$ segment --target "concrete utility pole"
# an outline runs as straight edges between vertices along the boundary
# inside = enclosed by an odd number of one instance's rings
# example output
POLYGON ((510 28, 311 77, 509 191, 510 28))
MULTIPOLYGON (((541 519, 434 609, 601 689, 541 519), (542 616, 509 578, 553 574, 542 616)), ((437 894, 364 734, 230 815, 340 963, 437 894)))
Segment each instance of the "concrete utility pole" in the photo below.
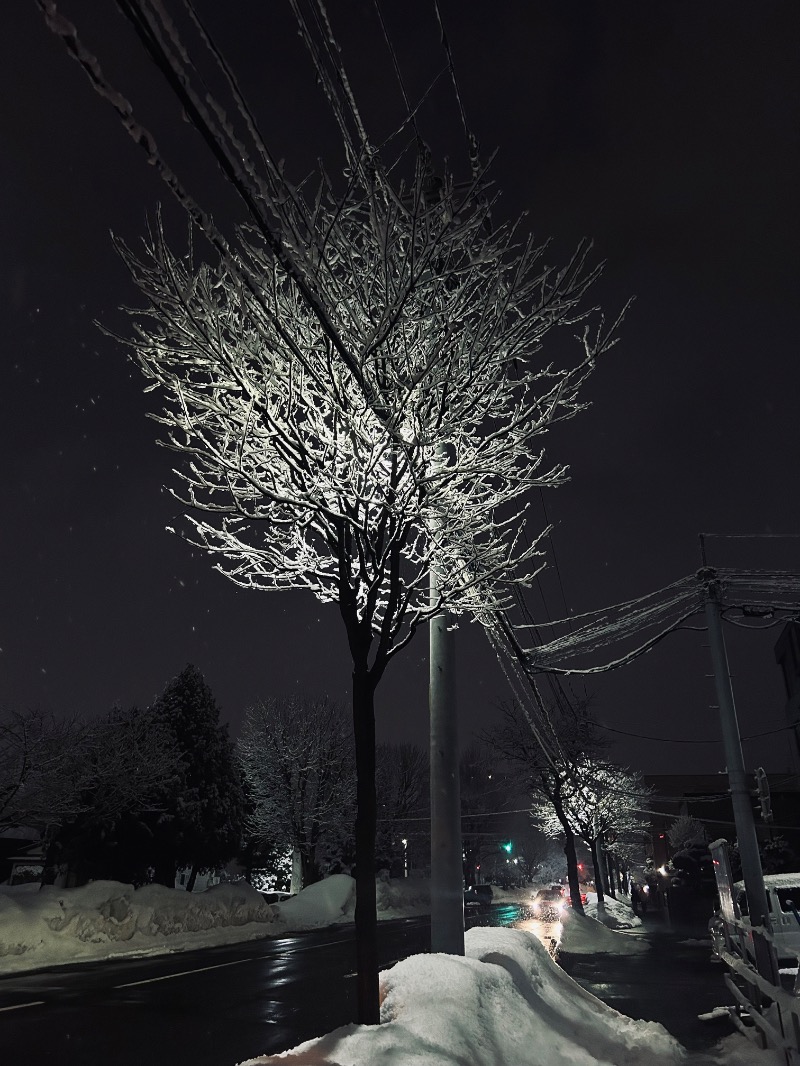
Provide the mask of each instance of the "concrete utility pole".
MULTIPOLYGON (((751 925, 771 928, 755 824, 752 801, 745 770, 739 729, 721 620, 720 585, 713 568, 705 567, 697 574, 705 587, 705 609, 726 762, 737 837, 751 925)), ((770 959, 766 956, 757 960, 759 972, 769 980, 775 980, 770 959)), ((756 947, 763 942, 758 938, 756 947)))
MULTIPOLYGON (((430 667, 429 690, 430 730, 431 866, 431 951, 464 956, 464 896, 461 827, 458 729, 455 690, 455 632, 447 627, 452 624, 452 618, 445 614, 430 621, 430 667)), ((435 568, 431 568, 430 581, 431 602, 435 602, 437 595, 435 568)))

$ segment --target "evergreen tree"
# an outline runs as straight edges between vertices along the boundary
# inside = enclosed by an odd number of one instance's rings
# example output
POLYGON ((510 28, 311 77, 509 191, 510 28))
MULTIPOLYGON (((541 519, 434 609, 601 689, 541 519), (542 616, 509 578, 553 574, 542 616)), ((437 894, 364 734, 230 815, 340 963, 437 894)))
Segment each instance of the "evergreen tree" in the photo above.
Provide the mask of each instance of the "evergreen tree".
POLYGON ((163 783, 160 812, 154 830, 155 881, 172 887, 178 867, 192 867, 187 890, 192 891, 198 873, 219 867, 235 856, 238 850, 245 807, 245 801, 233 744, 228 735, 227 726, 220 725, 218 706, 201 672, 190 663, 166 688, 153 707, 156 720, 173 737, 180 756, 174 773, 163 783))

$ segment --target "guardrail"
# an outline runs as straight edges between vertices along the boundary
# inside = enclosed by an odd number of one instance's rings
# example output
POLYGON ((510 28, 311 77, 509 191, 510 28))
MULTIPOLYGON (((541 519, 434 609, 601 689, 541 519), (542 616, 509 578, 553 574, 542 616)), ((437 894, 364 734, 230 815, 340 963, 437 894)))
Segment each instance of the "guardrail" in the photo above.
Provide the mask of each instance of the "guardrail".
POLYGON ((723 977, 738 1006, 752 1020, 752 1027, 744 1024, 736 1008, 731 1008, 731 1017, 736 1027, 761 1048, 770 1047, 783 1052, 787 1066, 800 1066, 800 971, 796 977, 791 991, 784 988, 781 982, 777 957, 770 932, 760 926, 753 927, 738 919, 720 919, 722 938, 712 929, 713 949, 731 971, 723 977), (756 958, 769 961, 765 968, 773 975, 771 980, 762 975, 756 967, 756 958))

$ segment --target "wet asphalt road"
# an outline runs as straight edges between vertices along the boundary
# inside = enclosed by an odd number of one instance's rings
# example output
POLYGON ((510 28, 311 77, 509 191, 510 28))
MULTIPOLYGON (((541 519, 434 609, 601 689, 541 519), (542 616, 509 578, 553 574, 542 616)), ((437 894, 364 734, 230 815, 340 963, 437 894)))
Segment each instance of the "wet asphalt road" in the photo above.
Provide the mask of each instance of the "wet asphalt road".
MULTIPOLYGON (((56 1063, 62 1066, 228 1066, 261 1054, 279 1052, 352 1021, 355 1016, 355 949, 352 925, 318 931, 148 959, 86 964, 0 979, 0 1045, 3 1063, 56 1063)), ((649 918, 641 934, 649 940, 653 950, 640 956, 557 954, 561 966, 592 994, 630 1017, 659 1021, 690 1050, 702 1052, 733 1030, 730 1021, 699 1022, 696 1015, 728 1001, 720 966, 711 962, 710 945, 696 942, 702 931, 668 929, 658 918, 649 918)), ((403 957, 431 949, 429 918, 381 922, 379 929, 380 968, 386 968, 403 957)), ((548 929, 530 921, 523 907, 499 904, 489 908, 467 908, 467 925, 512 925, 519 920, 547 937, 548 929)))
MULTIPOLYGON (((262 1054, 279 1052, 355 1020, 355 946, 352 926, 336 926, 324 930, 154 958, 83 964, 0 979, 0 1062, 76 1066, 227 1066, 262 1054)), ((430 921, 428 917, 379 923, 379 964, 382 969, 407 956, 430 950, 430 921)), ((500 905, 487 908, 468 908, 468 924, 511 925, 520 915, 520 907, 500 905)))

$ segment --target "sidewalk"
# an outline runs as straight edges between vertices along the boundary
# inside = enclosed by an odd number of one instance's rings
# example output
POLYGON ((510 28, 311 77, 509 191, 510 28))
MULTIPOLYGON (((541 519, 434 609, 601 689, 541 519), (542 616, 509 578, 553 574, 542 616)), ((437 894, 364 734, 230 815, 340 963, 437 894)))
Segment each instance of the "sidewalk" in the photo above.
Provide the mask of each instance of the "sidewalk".
POLYGON ((705 930, 696 924, 670 924, 660 911, 644 916, 642 926, 626 934, 649 942, 651 950, 643 955, 619 955, 600 953, 576 955, 559 952, 557 960, 564 970, 586 989, 611 1007, 632 1018, 659 1022, 690 1051, 709 1052, 720 1038, 734 1031, 731 1022, 725 1018, 711 1022, 700 1021, 697 1016, 729 1002, 730 996, 723 982, 723 970, 718 962, 713 962, 710 941, 705 930))

